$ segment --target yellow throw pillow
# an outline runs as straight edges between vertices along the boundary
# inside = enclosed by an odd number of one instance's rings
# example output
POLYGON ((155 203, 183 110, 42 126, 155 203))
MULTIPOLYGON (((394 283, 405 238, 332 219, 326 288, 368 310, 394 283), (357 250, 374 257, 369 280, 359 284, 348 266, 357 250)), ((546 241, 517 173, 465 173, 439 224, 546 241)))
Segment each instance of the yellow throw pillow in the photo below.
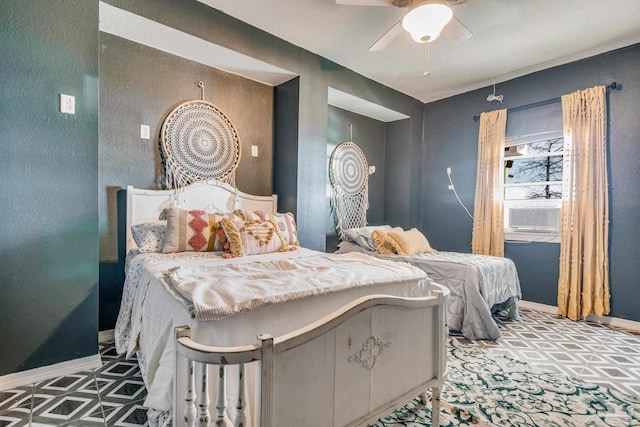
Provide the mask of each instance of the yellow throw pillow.
POLYGON ((395 253, 402 255, 415 255, 423 253, 436 252, 430 245, 427 239, 420 231, 413 227, 411 230, 405 231, 398 231, 392 230, 387 233, 387 239, 393 248, 395 253))
POLYGON ((396 232, 403 232, 402 228, 398 227, 388 230, 374 230, 371 235, 376 247, 378 253, 383 254, 395 254, 396 252, 394 247, 392 243, 389 239, 389 233, 393 231, 396 232))

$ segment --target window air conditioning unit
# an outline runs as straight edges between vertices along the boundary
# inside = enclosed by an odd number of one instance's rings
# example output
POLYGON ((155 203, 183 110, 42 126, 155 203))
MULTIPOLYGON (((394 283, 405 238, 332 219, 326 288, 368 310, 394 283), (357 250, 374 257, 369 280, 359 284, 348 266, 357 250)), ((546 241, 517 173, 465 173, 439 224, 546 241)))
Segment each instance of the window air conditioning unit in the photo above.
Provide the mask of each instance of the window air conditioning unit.
POLYGON ((530 207, 510 207, 508 213, 508 227, 520 231, 559 231, 560 227, 560 206, 548 206, 530 207))
POLYGON ((520 144, 522 145, 516 145, 505 147, 505 157, 511 157, 515 156, 526 155, 528 152, 528 146, 524 144, 520 144))

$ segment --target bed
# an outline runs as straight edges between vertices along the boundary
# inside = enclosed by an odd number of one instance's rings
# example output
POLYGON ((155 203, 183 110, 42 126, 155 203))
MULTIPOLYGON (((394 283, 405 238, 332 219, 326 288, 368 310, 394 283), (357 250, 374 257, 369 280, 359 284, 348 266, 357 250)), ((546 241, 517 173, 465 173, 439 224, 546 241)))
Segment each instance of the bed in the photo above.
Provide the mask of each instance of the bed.
MULTIPOLYGON (((181 424, 185 403, 181 398, 187 389, 188 360, 176 356, 175 328, 189 328, 189 338, 200 345, 221 348, 255 345, 259 334, 282 336, 333 314, 358 300, 373 295, 390 295, 409 301, 438 297, 436 302, 416 312, 406 308, 369 314, 367 318, 348 322, 340 334, 321 335, 325 346, 313 351, 326 355, 333 351, 335 382, 333 377, 325 400, 318 407, 310 395, 294 393, 306 384, 291 384, 295 379, 286 381, 287 387, 293 387, 287 404, 288 412, 316 410, 317 414, 308 425, 362 425, 371 422, 420 395, 430 386, 436 398, 444 380, 446 363, 445 322, 446 290, 431 282, 421 270, 407 264, 390 262, 361 254, 326 254, 298 247, 293 251, 270 252, 228 259, 220 252, 186 252, 160 253, 148 250, 147 245, 161 247, 158 235, 138 247, 133 231, 136 225, 160 229, 164 225, 158 219, 166 208, 222 213, 238 210, 275 214, 278 202, 275 196, 250 196, 222 183, 211 181, 192 184, 178 191, 127 189, 127 244, 126 281, 115 333, 117 352, 137 355, 148 393, 146 400, 151 425, 181 424), (366 370, 347 360, 374 337, 385 343, 393 343, 378 368, 366 370), (336 390, 346 390, 343 378, 349 378, 350 393, 361 393, 361 398, 355 399, 343 394, 336 398, 336 390), (361 389, 353 389, 359 377, 364 382, 361 389), (226 301, 221 307, 216 299, 226 301), (376 377, 375 369, 384 374, 376 377)), ((243 369, 243 381, 236 380, 240 367, 230 367, 226 381, 228 395, 241 394, 246 405, 225 405, 224 418, 246 417, 246 426, 260 425, 261 390, 260 362, 253 362, 243 369)), ((327 384, 326 371, 314 369, 314 362, 328 362, 307 352, 304 359, 293 360, 293 364, 310 367, 307 380, 315 384, 327 384)), ((214 376, 206 381, 216 391, 221 382, 214 376)))
MULTIPOLYGON (((370 234, 381 227, 362 227, 357 229, 345 230, 345 240, 340 243, 337 253, 362 252, 384 259, 409 263, 423 270, 429 278, 450 289, 447 318, 449 330, 453 333, 458 332, 468 339, 486 339, 495 340, 501 338, 501 332, 493 316, 498 313, 510 320, 519 320, 517 302, 522 296, 516 267, 512 260, 506 258, 455 252, 434 251, 429 247, 428 252, 412 255, 381 254, 377 250, 370 234)), ((382 226, 382 230, 391 230, 390 226, 382 226)))

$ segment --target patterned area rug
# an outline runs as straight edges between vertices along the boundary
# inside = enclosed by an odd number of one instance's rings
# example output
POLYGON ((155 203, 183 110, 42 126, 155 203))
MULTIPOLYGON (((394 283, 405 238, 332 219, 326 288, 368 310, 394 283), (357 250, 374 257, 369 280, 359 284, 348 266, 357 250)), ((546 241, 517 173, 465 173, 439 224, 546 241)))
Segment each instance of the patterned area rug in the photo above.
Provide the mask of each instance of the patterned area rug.
MULTIPOLYGON (((565 376, 564 374, 536 368, 519 361, 460 343, 455 340, 449 340, 450 356, 448 360, 448 377, 442 392, 440 426, 622 426, 640 426, 640 396, 634 396, 565 376)), ((416 400, 400 410, 376 423, 375 427, 392 426, 431 426, 431 404, 423 405, 416 400)))

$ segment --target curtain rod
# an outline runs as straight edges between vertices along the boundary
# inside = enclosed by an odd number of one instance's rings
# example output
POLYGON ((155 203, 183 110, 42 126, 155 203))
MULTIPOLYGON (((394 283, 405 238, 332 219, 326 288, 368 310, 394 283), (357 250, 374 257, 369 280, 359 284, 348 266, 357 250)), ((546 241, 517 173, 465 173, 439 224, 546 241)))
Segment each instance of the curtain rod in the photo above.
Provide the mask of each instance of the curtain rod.
MULTIPOLYGON (((528 104, 516 107, 510 108, 506 111, 511 112, 516 112, 532 108, 540 107, 562 101, 560 97, 550 99, 528 104)), ((616 82, 612 82, 611 84, 606 85, 606 89, 618 90, 622 90, 622 85, 616 82)), ((473 118, 474 122, 478 122, 480 118, 480 115, 474 115, 473 118)))

